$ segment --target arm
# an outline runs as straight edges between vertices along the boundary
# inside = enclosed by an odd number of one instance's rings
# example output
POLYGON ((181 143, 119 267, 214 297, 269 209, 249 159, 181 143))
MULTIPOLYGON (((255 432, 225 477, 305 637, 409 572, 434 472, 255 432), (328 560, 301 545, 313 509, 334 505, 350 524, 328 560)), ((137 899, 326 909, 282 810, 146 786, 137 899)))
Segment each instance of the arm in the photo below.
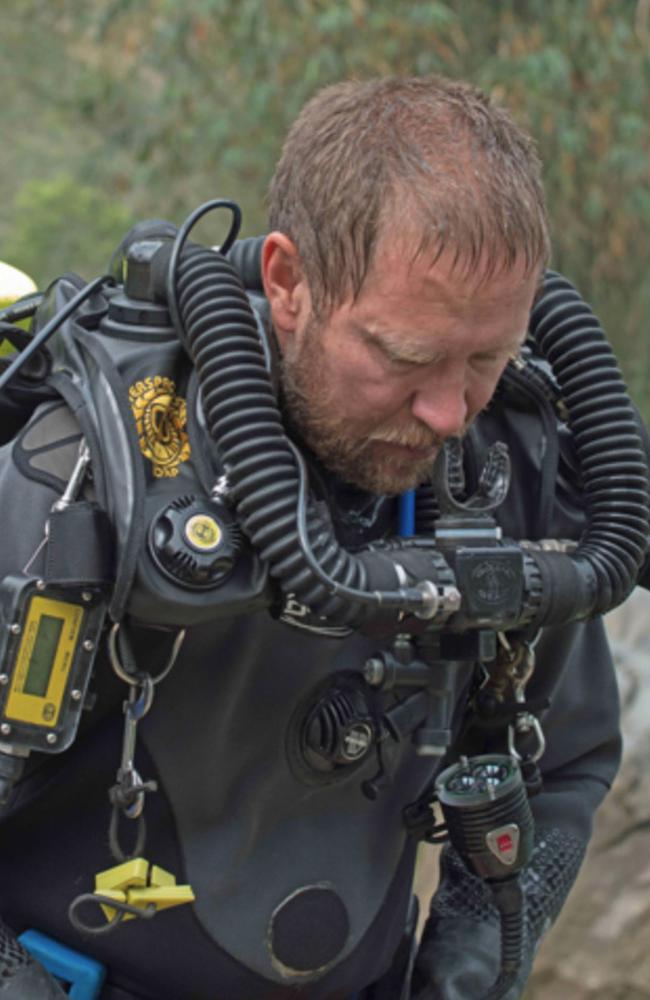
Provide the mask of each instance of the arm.
MULTIPOLYGON (((530 801, 536 824, 536 845, 531 861, 521 877, 525 902, 525 958, 516 987, 507 994, 507 1000, 521 996, 540 939, 557 916, 577 876, 592 829, 594 814, 611 784, 619 764, 621 743, 618 728, 618 703, 616 682, 602 622, 597 621, 548 630, 538 645, 536 674, 528 689, 531 697, 549 697, 552 705, 541 720, 549 743, 541 762, 544 784, 542 792, 530 801)), ((488 886, 467 871, 459 856, 448 847, 442 853, 440 885, 435 894, 416 961, 411 994, 412 1000, 480 1000, 497 977, 500 951, 499 919, 488 886)), ((491 741, 484 749, 504 752, 504 746, 491 741)))

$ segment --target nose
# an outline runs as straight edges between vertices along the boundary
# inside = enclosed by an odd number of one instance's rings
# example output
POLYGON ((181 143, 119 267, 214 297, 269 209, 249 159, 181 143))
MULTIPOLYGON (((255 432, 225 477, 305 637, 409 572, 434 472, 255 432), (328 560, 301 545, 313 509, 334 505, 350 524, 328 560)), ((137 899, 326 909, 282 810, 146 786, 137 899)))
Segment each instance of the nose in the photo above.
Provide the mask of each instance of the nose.
POLYGON ((455 436, 461 436, 466 428, 469 412, 466 386, 463 380, 435 379, 421 386, 413 395, 411 403, 411 414, 428 427, 442 440, 455 436))

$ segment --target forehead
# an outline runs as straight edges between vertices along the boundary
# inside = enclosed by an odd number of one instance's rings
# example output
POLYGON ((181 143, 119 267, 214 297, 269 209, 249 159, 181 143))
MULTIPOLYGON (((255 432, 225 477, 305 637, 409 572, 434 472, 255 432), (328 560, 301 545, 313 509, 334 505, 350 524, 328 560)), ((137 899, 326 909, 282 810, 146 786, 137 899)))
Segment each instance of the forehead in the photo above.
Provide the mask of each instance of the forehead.
POLYGON ((542 266, 530 268, 522 258, 516 259, 512 264, 484 255, 475 263, 471 263, 451 250, 444 251, 436 257, 414 251, 414 247, 404 242, 393 244, 383 241, 377 250, 363 286, 353 305, 362 310, 380 303, 400 302, 408 308, 431 308, 451 314, 461 314, 467 309, 516 307, 531 302, 542 278, 542 266))

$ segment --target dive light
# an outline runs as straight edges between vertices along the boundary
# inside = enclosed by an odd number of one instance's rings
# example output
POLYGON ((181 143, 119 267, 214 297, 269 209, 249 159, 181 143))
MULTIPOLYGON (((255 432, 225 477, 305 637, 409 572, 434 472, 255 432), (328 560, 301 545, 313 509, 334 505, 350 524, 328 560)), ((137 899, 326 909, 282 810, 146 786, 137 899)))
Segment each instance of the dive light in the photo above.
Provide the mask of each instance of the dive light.
POLYGON ((476 874, 488 880, 509 878, 518 872, 529 859, 532 849, 534 824, 526 790, 518 764, 512 756, 495 754, 461 758, 460 762, 444 770, 436 780, 436 792, 442 808, 451 841, 469 868, 476 874))
POLYGON ((517 978, 523 958, 524 908, 519 873, 531 858, 533 848, 534 822, 522 776, 517 761, 510 755, 493 754, 461 758, 459 762, 444 770, 436 780, 436 791, 446 822, 449 839, 469 870, 485 880, 490 888, 501 919, 501 963, 498 978, 481 1000, 499 1000, 507 994, 517 978))

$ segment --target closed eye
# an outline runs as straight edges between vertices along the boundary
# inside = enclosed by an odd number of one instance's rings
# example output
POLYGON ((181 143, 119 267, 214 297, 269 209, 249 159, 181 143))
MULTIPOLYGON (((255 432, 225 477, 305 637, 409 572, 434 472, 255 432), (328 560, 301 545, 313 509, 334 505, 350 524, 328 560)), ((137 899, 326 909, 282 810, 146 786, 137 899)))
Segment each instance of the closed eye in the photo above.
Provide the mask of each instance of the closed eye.
POLYGON ((510 352, 501 352, 493 354, 474 355, 470 360, 472 366, 481 370, 491 370, 501 366, 505 366, 510 356, 510 352))
POLYGON ((411 354, 405 353, 392 349, 389 344, 376 344, 382 354, 393 366, 400 366, 406 369, 422 368, 429 367, 438 363, 443 360, 443 355, 439 354, 434 354, 418 353, 415 349, 411 354))
POLYGON ((413 370, 426 367, 432 364, 434 362, 416 359, 412 359, 387 355, 386 355, 392 366, 406 370, 413 370))
POLYGON ((430 358, 408 357, 394 352, 389 346, 376 341, 369 341, 370 345, 374 353, 379 356, 384 363, 390 366, 392 370, 397 370, 406 372, 415 370, 429 365, 433 362, 430 358))

